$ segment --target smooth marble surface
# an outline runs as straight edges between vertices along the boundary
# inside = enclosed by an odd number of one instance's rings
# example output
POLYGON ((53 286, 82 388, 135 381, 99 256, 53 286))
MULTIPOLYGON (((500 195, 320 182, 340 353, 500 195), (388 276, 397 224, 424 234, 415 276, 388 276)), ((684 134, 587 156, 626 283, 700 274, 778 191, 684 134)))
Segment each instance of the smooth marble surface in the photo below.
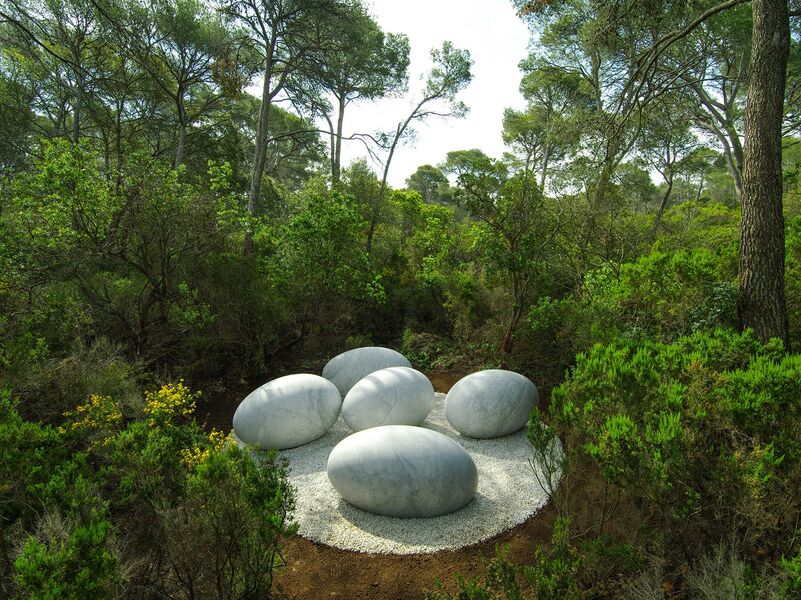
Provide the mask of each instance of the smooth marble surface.
POLYGON ((322 372, 323 377, 335 384, 343 399, 356 383, 371 373, 385 368, 402 366, 411 367, 409 361, 401 354, 392 349, 380 347, 361 347, 340 354, 330 360, 325 366, 322 372))
POLYGON ((295 374, 276 379, 261 386, 252 392, 240 403, 233 417, 233 427, 238 438, 248 445, 264 449, 270 448, 283 449, 295 447, 312 441, 325 434, 338 418, 341 408, 341 397, 336 387, 329 381, 317 375, 309 374, 295 374))
POLYGON ((507 435, 520 429, 527 424, 530 411, 539 401, 538 389, 529 379, 512 371, 493 369, 470 374, 457 382, 446 396, 445 415, 452 427, 464 435, 476 438, 492 438, 507 435))
POLYGON ((358 431, 382 425, 421 425, 433 407, 434 393, 432 384, 424 374, 409 367, 391 367, 376 371, 363 378, 352 387, 343 401, 342 416, 351 429, 358 431))
POLYGON ((345 500, 362 509, 379 515, 409 518, 426 518, 449 514, 467 505, 474 497, 478 484, 477 468, 469 453, 458 443, 444 434, 428 429, 404 425, 391 425, 367 429, 350 435, 333 448, 327 462, 327 476, 332 486, 345 500))

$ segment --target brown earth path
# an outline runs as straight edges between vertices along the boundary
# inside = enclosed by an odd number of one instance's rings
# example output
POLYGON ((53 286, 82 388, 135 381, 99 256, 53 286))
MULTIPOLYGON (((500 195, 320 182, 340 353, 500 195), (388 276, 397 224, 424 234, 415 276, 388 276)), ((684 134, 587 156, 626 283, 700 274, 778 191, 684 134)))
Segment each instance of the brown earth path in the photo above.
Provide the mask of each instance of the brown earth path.
MULTIPOLYGON (((459 573, 468 578, 483 575, 486 564, 494 555, 496 545, 509 546, 509 559, 521 563, 530 563, 536 547, 550 541, 556 513, 551 506, 547 506, 526 522, 483 543, 451 551, 403 556, 361 553, 343 550, 315 543, 298 536, 288 541, 284 549, 286 566, 275 579, 288 600, 314 600, 332 598, 342 598, 356 600, 422 600, 426 590, 436 589, 436 579, 441 580, 447 589, 454 590, 454 574, 459 573)), ((229 402, 208 413, 207 424, 228 430, 236 404, 229 402)), ((436 391, 446 393, 464 374, 427 373, 436 391)))

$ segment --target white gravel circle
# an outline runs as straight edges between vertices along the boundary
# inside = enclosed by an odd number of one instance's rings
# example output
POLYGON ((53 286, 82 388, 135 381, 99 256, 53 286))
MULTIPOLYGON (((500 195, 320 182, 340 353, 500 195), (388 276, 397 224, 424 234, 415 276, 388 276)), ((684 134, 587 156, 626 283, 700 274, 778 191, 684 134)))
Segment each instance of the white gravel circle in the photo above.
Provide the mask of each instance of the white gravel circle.
POLYGON ((531 448, 523 431, 499 438, 482 440, 463 437, 447 423, 444 414, 444 394, 436 393, 434 407, 422 426, 443 433, 456 440, 470 453, 478 469, 479 477, 478 490, 472 502, 457 512, 435 518, 409 519, 380 516, 361 510, 343 500, 330 484, 325 470, 329 454, 337 443, 352 433, 341 416, 326 435, 308 444, 292 449, 280 451, 278 455, 289 460, 290 481, 296 490, 296 506, 293 516, 299 527, 299 534, 313 541, 343 549, 370 553, 401 554, 431 553, 442 550, 459 548, 488 539, 523 522, 546 503, 547 498, 531 470, 531 448))

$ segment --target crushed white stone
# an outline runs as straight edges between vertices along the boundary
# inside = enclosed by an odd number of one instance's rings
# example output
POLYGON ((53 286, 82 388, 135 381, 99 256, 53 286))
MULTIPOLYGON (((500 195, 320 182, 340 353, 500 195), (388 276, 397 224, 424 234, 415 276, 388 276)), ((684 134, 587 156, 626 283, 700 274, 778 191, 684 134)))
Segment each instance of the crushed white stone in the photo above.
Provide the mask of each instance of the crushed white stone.
POLYGON ((293 516, 298 523, 300 535, 316 542, 343 549, 370 553, 401 554, 429 553, 466 546, 488 539, 523 522, 546 503, 547 498, 531 469, 532 451, 523 431, 496 439, 480 440, 463 437, 450 426, 444 416, 444 394, 438 393, 435 397, 435 406, 422 426, 448 435, 462 445, 471 455, 478 469, 479 481, 476 497, 464 508, 452 514, 426 519, 405 519, 381 516, 366 512, 344 501, 329 483, 326 472, 327 458, 336 444, 352 433, 341 416, 328 433, 320 439, 297 448, 281 451, 279 455, 289 460, 289 478, 296 490, 296 506, 293 516))

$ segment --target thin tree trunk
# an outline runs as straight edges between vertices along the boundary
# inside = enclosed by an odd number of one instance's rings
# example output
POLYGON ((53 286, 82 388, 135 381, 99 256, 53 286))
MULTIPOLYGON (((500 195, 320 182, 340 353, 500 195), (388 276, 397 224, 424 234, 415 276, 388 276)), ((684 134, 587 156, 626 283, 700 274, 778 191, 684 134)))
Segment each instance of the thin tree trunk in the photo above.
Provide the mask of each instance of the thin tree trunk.
POLYGON ((663 214, 666 209, 672 191, 673 183, 673 177, 672 172, 668 171, 667 173, 666 180, 667 186, 664 193, 663 193, 659 208, 655 217, 649 233, 649 241, 653 242, 656 236, 663 214))
POLYGON ((73 111, 73 143, 79 143, 83 93, 83 78, 79 78, 76 87, 74 100, 75 104, 73 111))
POLYGON ((514 304, 504 334, 501 346, 500 359, 500 368, 507 368, 506 358, 513 348, 513 340, 516 329, 523 314, 523 285, 518 274, 513 274, 513 300, 514 304))
POLYGON ((178 114, 178 136, 174 168, 178 168, 182 164, 184 157, 184 153, 186 134, 186 113, 182 91, 179 89, 176 99, 178 114))
MULTIPOLYGON (((336 168, 335 164, 336 162, 336 133, 332 122, 327 113, 324 113, 324 117, 329 127, 330 147, 329 153, 330 167, 332 182, 334 181, 336 168)), ((336 173, 336 179, 339 180, 339 173, 336 173)))
POLYGON ((547 172, 549 164, 551 147, 550 144, 546 144, 544 148, 542 167, 540 182, 539 186, 541 191, 544 196, 545 193, 545 187, 547 172))
POLYGON ((122 182, 122 165, 123 161, 122 138, 122 113, 124 102, 118 99, 116 103, 115 128, 115 144, 116 170, 115 191, 119 192, 122 182))
MULTIPOLYGON (((270 92, 270 74, 265 72, 263 87, 262 100, 259 115, 253 163, 253 170, 247 205, 249 214, 254 217, 257 212, 263 174, 265 164, 268 139, 269 111, 271 97, 270 92)), ((252 253, 253 239, 253 233, 250 229, 246 234, 244 253, 246 257, 252 253)))
POLYGON ((337 124, 335 146, 335 152, 332 173, 332 180, 334 184, 338 184, 340 179, 341 167, 341 159, 342 141, 345 105, 345 98, 338 98, 339 106, 337 124))
MULTIPOLYGON (((402 126, 396 129, 396 133, 387 158, 383 172, 378 197, 376 201, 380 207, 386 193, 387 181, 390 166, 397 144, 406 128, 411 120, 411 115, 402 126)), ((373 207, 371 213, 367 236, 366 250, 368 254, 371 252, 374 233, 376 228, 379 215, 378 207, 373 207)))
POLYGON ((740 289, 739 317, 742 328, 752 328, 761 341, 777 336, 788 343, 789 326, 784 291, 784 222, 782 208, 781 148, 783 105, 790 37, 788 10, 786 0, 752 0, 753 40, 749 91, 745 113, 745 151, 744 156, 739 285, 740 289))
POLYGON ((183 163, 184 150, 186 135, 186 126, 184 123, 180 123, 179 126, 177 146, 174 167, 176 168, 183 163))

